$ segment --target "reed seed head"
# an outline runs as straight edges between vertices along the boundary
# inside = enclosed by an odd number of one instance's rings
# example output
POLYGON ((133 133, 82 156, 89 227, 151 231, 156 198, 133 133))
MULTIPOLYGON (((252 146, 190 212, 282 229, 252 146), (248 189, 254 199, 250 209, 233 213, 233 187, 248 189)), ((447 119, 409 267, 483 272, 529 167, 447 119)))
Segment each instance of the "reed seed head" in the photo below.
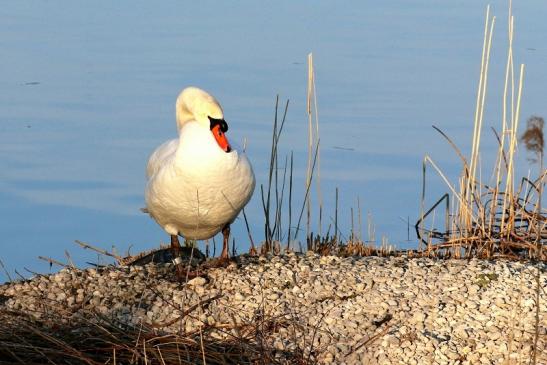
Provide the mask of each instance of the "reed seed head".
POLYGON ((544 145, 544 136, 543 131, 544 123, 544 119, 543 117, 532 115, 527 121, 527 127, 525 131, 521 137, 521 141, 525 143, 526 149, 537 156, 536 158, 531 158, 530 160, 535 163, 543 155, 544 145))

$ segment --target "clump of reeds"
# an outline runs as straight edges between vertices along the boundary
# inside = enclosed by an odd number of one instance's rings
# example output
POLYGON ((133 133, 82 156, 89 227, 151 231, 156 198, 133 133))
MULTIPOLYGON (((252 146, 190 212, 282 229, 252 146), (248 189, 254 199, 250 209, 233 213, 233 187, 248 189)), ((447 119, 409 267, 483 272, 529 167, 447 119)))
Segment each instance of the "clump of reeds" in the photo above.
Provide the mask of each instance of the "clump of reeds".
MULTIPOLYGON (((533 180, 525 176, 515 186, 515 158, 517 149, 520 108, 525 66, 521 64, 517 87, 515 87, 515 76, 513 60, 513 17, 509 9, 508 34, 509 43, 506 68, 501 127, 501 135, 495 132, 499 145, 497 159, 492 172, 493 181, 487 184, 483 182, 479 166, 484 108, 487 89, 488 69, 495 17, 490 17, 488 6, 486 16, 481 67, 477 96, 472 146, 469 160, 465 158, 453 142, 441 131, 435 127, 448 141, 455 150, 462 161, 463 167, 461 175, 457 184, 451 184, 439 168, 429 156, 424 157, 422 201, 422 214, 416 225, 416 231, 420 241, 421 248, 428 255, 456 257, 477 257, 488 258, 497 257, 520 258, 531 258, 535 256, 543 260, 547 259, 540 249, 547 238, 545 223, 547 219, 546 213, 541 207, 541 193, 545 180, 546 174, 541 167, 537 178, 533 180), (424 208, 426 166, 431 165, 446 183, 450 191, 435 203, 427 212, 424 208), (433 221, 432 228, 425 228, 425 220, 434 216, 437 208, 444 201, 446 208, 444 215, 444 230, 436 229, 433 221)), ((523 140, 533 151, 538 151, 542 138, 539 118, 533 118, 523 140)))
MULTIPOLYGON (((276 98, 267 186, 260 185, 262 207, 265 219, 264 228, 264 242, 261 248, 261 254, 270 252, 277 253, 281 250, 281 242, 286 239, 286 248, 291 249, 291 242, 297 239, 305 209, 306 213, 306 236, 310 235, 311 209, 311 200, 310 193, 315 172, 319 173, 319 126, 317 116, 317 105, 315 93, 315 79, 313 67, 313 56, 308 54, 308 92, 307 103, 308 125, 308 163, 305 184, 305 191, 296 226, 293 225, 293 152, 285 156, 283 164, 280 163, 278 146, 286 119, 289 101, 285 103, 284 110, 280 119, 279 96, 276 98), (283 209, 285 203, 288 207, 287 228, 283 230, 283 209), (315 115, 315 128, 312 120, 315 115)), ((316 179, 319 204, 319 226, 321 231, 322 198, 320 189, 319 179, 316 179)), ((251 243, 253 242, 246 219, 247 229, 251 243)), ((254 244, 251 249, 253 251, 254 244)))

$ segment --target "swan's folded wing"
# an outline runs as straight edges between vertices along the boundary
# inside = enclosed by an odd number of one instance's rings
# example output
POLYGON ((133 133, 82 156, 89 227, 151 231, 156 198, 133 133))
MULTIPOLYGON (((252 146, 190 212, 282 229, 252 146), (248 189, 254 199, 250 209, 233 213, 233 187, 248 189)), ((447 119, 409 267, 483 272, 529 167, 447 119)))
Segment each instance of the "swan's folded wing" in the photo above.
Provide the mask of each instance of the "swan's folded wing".
POLYGON ((161 145, 153 152, 148 161, 146 171, 146 175, 148 179, 155 174, 164 165, 166 160, 176 152, 178 145, 178 139, 174 139, 166 142, 161 145))

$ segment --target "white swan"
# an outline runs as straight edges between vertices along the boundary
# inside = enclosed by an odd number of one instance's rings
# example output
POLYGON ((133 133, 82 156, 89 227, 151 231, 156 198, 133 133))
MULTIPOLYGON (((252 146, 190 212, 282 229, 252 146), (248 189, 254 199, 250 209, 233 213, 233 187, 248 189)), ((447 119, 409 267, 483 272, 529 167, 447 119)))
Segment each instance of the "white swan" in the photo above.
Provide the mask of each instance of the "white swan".
POLYGON ((255 185, 255 178, 251 165, 244 152, 231 147, 224 133, 228 129, 221 106, 213 96, 196 87, 188 87, 181 92, 176 101, 176 120, 180 138, 165 142, 154 151, 148 161, 146 172, 148 180, 145 193, 147 211, 166 232, 171 235, 171 244, 176 254, 179 246, 177 235, 190 239, 208 239, 222 230, 224 237, 221 258, 228 259, 228 246, 229 226, 251 198, 255 185))

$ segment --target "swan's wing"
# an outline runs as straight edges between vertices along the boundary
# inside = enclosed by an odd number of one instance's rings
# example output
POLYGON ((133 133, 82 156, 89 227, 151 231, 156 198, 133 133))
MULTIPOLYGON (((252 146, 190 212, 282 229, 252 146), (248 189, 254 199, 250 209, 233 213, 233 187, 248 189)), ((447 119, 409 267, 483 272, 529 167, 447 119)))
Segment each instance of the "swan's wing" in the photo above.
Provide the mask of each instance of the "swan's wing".
POLYGON ((161 145, 153 152, 148 161, 146 171, 146 175, 148 179, 155 174, 164 165, 166 160, 176 152, 178 145, 179 139, 174 139, 166 142, 161 145))

